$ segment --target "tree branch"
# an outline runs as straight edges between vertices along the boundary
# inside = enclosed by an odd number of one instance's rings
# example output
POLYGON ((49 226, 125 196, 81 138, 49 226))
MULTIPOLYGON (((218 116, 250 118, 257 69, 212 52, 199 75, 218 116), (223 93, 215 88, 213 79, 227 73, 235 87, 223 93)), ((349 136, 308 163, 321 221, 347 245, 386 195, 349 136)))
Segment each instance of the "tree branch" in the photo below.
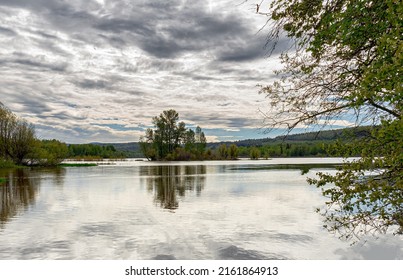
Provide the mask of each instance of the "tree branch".
POLYGON ((369 102, 368 103, 374 107, 384 111, 392 115, 397 118, 401 118, 401 114, 398 113, 392 110, 380 105, 376 103, 371 99, 367 99, 365 100, 369 102))

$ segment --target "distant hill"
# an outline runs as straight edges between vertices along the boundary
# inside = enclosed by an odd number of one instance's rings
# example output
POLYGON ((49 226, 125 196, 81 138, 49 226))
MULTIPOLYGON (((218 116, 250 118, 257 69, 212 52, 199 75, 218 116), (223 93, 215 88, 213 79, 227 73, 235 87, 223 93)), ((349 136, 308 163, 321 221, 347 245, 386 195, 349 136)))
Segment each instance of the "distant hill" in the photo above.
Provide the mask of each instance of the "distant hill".
POLYGON ((217 147, 222 144, 226 144, 229 145, 235 143, 239 147, 248 147, 255 146, 257 147, 269 144, 284 143, 309 142, 314 142, 318 141, 323 142, 330 141, 334 141, 339 139, 356 138, 367 136, 369 135, 370 127, 363 126, 361 127, 352 128, 348 128, 333 130, 327 130, 315 132, 311 132, 295 134, 284 135, 273 138, 249 139, 241 140, 233 142, 222 142, 208 143, 208 147, 213 148, 217 147))
MULTIPOLYGON (((206 143, 208 148, 214 149, 223 144, 235 144, 239 147, 250 147, 254 146, 258 147, 266 145, 282 143, 323 142, 327 142, 334 141, 338 139, 357 138, 369 135, 370 127, 363 127, 339 129, 335 130, 329 130, 286 135, 273 138, 249 139, 232 142, 228 141, 210 143, 206 143)), ((129 157, 143 157, 143 156, 140 150, 140 146, 138 142, 118 143, 99 143, 95 142, 90 144, 104 146, 112 145, 118 151, 122 151, 129 157)))

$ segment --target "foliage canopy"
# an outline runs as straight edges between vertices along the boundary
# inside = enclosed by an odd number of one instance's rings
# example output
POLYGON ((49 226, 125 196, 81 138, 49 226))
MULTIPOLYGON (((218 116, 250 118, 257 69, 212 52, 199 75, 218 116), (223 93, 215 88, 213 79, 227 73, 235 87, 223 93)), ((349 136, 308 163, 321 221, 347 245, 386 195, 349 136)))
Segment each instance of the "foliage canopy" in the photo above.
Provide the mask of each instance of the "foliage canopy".
POLYGON ((58 165, 67 155, 67 145, 57 140, 40 140, 35 137, 35 130, 33 126, 24 120, 19 118, 14 114, 0 102, 0 166, 11 166, 5 162, 12 162, 18 165, 24 164, 37 165, 58 165))
POLYGON ((180 160, 203 159, 206 145, 206 138, 201 128, 197 126, 195 132, 191 129, 187 129, 184 122, 179 122, 179 115, 175 110, 172 109, 163 111, 160 115, 153 118, 153 122, 155 129, 148 128, 145 136, 140 139, 140 145, 145 157, 152 160, 180 160))
POLYGON ((403 2, 395 0, 326 0, 274 0, 268 6, 268 10, 258 9, 266 16, 271 27, 267 42, 276 41, 284 35, 294 39, 293 52, 289 51, 280 55, 284 68, 277 73, 280 79, 260 89, 270 101, 270 111, 265 115, 268 127, 286 127, 290 130, 298 126, 327 125, 344 116, 354 115, 357 124, 370 121, 373 125, 369 137, 349 143, 340 142, 335 148, 335 155, 349 156, 358 152, 362 158, 346 164, 334 175, 320 173, 318 179, 310 179, 309 182, 322 188, 323 194, 330 199, 326 208, 319 210, 325 218, 328 229, 341 233, 341 237, 348 239, 372 232, 385 232, 390 229, 399 234, 403 234, 403 188, 402 184, 403 144, 402 106, 403 100, 402 81, 403 73, 403 45, 402 40, 403 2))
POLYGON ((22 164, 24 160, 32 152, 35 140, 35 134, 33 126, 29 124, 25 121, 16 117, 11 111, 0 103, 0 158, 11 160, 17 164, 22 164))

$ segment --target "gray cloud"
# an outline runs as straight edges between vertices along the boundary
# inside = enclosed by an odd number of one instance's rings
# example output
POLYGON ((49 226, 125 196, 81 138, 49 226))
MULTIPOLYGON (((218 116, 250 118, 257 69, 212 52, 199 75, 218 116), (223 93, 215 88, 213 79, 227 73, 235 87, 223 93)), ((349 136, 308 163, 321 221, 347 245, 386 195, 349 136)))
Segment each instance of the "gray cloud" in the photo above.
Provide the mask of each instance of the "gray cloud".
POLYGON ((84 80, 74 81, 73 82, 74 84, 84 89, 107 89, 111 88, 111 86, 110 82, 103 80, 98 80, 82 79, 84 80))
POLYGON ((237 128, 250 127, 254 125, 256 125, 257 121, 256 119, 252 119, 247 117, 229 117, 225 115, 227 114, 218 114, 216 113, 211 115, 197 116, 187 116, 187 118, 197 124, 203 125, 208 124, 206 125, 216 124, 220 126, 224 126, 228 128, 237 128))
POLYGON ((86 120, 86 117, 84 116, 76 116, 70 113, 72 112, 68 111, 62 111, 60 112, 56 112, 52 114, 48 115, 40 116, 40 118, 45 119, 61 120, 63 121, 66 120, 86 120))
POLYGON ((257 37, 253 38, 252 36, 253 41, 246 44, 243 42, 234 47, 223 50, 221 52, 219 55, 218 61, 227 62, 242 62, 246 61, 249 62, 256 59, 262 59, 266 53, 263 47, 264 42, 261 38, 257 37))
POLYGON ((36 68, 42 70, 56 71, 60 71, 61 72, 66 70, 67 69, 67 65, 66 63, 62 63, 54 64, 46 63, 33 59, 19 58, 15 58, 17 59, 5 60, 0 60, 0 64, 10 65, 13 66, 13 64, 18 64, 22 66, 26 66, 28 68, 36 68))
POLYGON ((93 27, 101 31, 105 31, 110 32, 114 34, 127 32, 143 36, 153 35, 154 31, 146 26, 145 25, 146 22, 142 22, 142 20, 130 19, 123 19, 115 18, 104 17, 97 19, 97 23, 93 27))
POLYGON ((60 39, 58 36, 54 35, 41 31, 37 31, 36 33, 41 36, 47 39, 57 40, 61 40, 60 39))
POLYGON ((199 3, 195 6, 188 5, 179 9, 179 1, 174 1, 166 2, 167 1, 138 5, 130 18, 114 18, 109 16, 97 18, 93 27, 98 30, 115 34, 119 34, 129 41, 136 44, 144 51, 156 57, 163 58, 174 58, 186 52, 199 51, 209 47, 214 51, 222 46, 226 45, 230 46, 237 45, 240 40, 246 40, 245 35, 253 37, 253 32, 244 20, 233 15, 223 17, 215 13, 207 12, 206 7, 199 3))
MULTIPOLYGON (((125 1, 116 1, 107 15, 102 15, 100 7, 93 1, 88 1, 87 5, 74 5, 77 1, 70 2, 41 0, 37 1, 1 1, 0 5, 19 7, 30 10, 59 29, 74 35, 74 32, 84 32, 86 36, 76 37, 89 43, 94 43, 93 38, 98 30, 101 36, 112 46, 119 44, 130 43, 135 44, 144 51, 156 57, 163 58, 174 58, 186 52, 193 51, 198 51, 209 48, 214 52, 218 52, 221 60, 241 61, 250 58, 257 58, 262 52, 256 43, 248 46, 249 42, 255 37, 255 31, 248 24, 246 20, 234 14, 223 16, 217 11, 207 11, 207 2, 201 2, 185 1, 185 5, 180 8, 182 1, 165 1, 141 2, 130 8, 125 1), (122 11, 126 11, 128 15, 122 15, 122 11), (95 10, 99 13, 90 13, 95 10), (238 51, 244 51, 240 55, 238 51)), ((43 32, 44 36, 51 35, 43 32)))
POLYGON ((14 7, 12 6, 19 7, 23 7, 30 4, 32 1, 22 0, 1 0, 0 3, 0 5, 9 6, 14 7))
MULTIPOLYGON (((255 24, 248 9, 238 9, 230 0, 206 1, 182 1, 70 0, 0 0, 1 25, 0 30, 0 77, 2 102, 20 115, 26 117, 37 125, 39 133, 44 136, 63 137, 69 141, 124 141, 131 131, 120 131, 104 117, 116 119, 116 124, 124 127, 140 123, 150 127, 152 117, 169 108, 175 108, 187 121, 223 129, 241 126, 251 127, 255 120, 252 112, 256 111, 257 89, 253 86, 271 75, 264 67, 264 37, 255 34, 260 27, 255 24)), ((139 134, 129 136, 136 138, 139 134)))
POLYGON ((295 40, 292 39, 284 36, 281 36, 281 37, 275 40, 269 41, 265 41, 264 49, 265 51, 265 56, 267 57, 279 55, 283 52, 285 52, 296 49, 295 48, 295 40))
POLYGON ((11 29, 7 28, 4 28, 0 26, 0 34, 2 34, 8 36, 13 36, 17 35, 17 33, 11 29))
POLYGON ((42 99, 36 100, 38 99, 27 99, 29 100, 25 100, 23 104, 23 110, 21 113, 27 112, 28 111, 32 114, 39 115, 37 116, 41 116, 45 113, 53 111, 52 110, 52 108, 44 102, 46 101, 42 99))
POLYGON ((30 69, 35 69, 43 71, 51 71, 62 72, 67 71, 68 63, 64 62, 56 61, 58 62, 52 62, 48 60, 45 56, 39 56, 33 57, 28 54, 19 52, 14 52, 11 57, 0 59, 0 65, 11 67, 19 66, 23 68, 30 69))

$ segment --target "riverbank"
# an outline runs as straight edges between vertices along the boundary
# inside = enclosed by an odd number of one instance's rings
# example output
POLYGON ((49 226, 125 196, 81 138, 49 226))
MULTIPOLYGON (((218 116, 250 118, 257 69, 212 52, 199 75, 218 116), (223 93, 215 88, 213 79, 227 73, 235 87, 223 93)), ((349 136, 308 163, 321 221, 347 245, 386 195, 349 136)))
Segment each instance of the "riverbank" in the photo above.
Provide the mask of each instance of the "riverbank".
MULTIPOLYGON (((1 160, 0 163, 0 169, 7 169, 26 168, 33 168, 52 167, 56 168, 61 167, 84 167, 95 166, 99 165, 97 163, 89 162, 81 162, 63 163, 59 164, 50 166, 46 165, 17 165, 12 162, 1 160)), ((1 179, 0 182, 2 182, 1 179)))
POLYGON ((6 160, 2 159, 0 159, 0 169, 5 168, 17 168, 18 166, 16 165, 11 161, 6 160))

